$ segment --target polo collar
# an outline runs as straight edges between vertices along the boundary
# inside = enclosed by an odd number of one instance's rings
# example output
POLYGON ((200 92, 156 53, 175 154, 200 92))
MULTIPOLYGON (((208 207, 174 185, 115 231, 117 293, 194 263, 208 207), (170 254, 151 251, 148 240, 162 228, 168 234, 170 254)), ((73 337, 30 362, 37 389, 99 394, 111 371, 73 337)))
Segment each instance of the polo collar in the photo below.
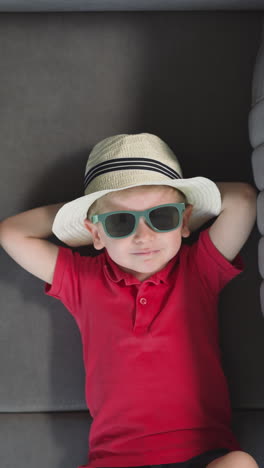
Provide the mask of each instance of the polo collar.
MULTIPOLYGON (((124 281, 125 285, 139 285, 143 283, 130 273, 123 271, 111 258, 105 248, 104 270, 107 277, 112 281, 116 283, 124 281)), ((169 262, 164 268, 144 281, 153 283, 157 285, 161 283, 169 284, 169 276, 174 267, 179 263, 179 251, 169 262)))

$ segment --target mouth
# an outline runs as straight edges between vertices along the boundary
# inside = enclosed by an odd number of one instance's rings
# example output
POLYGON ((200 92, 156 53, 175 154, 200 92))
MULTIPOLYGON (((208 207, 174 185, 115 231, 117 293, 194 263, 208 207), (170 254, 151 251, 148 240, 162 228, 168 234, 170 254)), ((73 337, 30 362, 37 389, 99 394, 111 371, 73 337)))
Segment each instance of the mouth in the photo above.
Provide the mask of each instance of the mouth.
POLYGON ((153 255, 159 252, 159 250, 149 250, 147 251, 136 252, 132 254, 134 255, 142 256, 153 255))

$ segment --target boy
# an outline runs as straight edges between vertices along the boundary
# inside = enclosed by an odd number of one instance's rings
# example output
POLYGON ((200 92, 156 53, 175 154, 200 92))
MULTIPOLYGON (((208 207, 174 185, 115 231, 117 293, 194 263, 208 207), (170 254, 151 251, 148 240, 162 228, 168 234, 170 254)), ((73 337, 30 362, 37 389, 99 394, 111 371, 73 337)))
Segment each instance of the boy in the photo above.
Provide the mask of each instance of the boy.
POLYGON ((89 468, 113 467, 166 466, 170 468, 256 468, 257 464, 250 455, 242 451, 230 428, 231 411, 226 380, 221 366, 217 325, 217 302, 219 293, 226 284, 243 270, 242 260, 238 254, 250 234, 256 218, 256 191, 250 185, 242 183, 215 183, 203 177, 184 179, 177 158, 167 145, 155 135, 119 135, 108 138, 97 144, 91 152, 86 168, 84 196, 68 203, 38 208, 9 218, 0 224, 0 241, 4 249, 23 267, 46 282, 45 292, 62 301, 75 318, 81 332, 86 373, 86 401, 93 419, 89 440, 89 468), (103 253, 95 257, 82 257, 68 248, 56 246, 43 239, 51 235, 51 230, 70 247, 91 244, 103 253), (182 239, 214 216, 218 216, 212 225, 201 233, 197 242, 190 246, 182 244, 182 239))

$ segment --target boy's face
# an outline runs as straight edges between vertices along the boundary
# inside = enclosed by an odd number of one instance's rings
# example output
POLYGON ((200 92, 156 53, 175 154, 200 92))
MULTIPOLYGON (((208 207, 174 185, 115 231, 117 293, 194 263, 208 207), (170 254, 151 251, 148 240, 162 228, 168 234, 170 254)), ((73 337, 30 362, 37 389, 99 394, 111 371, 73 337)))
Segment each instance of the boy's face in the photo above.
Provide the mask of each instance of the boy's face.
MULTIPOLYGON (((137 229, 134 234, 126 238, 114 239, 107 236, 101 223, 93 224, 88 218, 84 222, 85 226, 92 236, 94 247, 99 250, 105 247, 112 260, 123 270, 132 274, 141 281, 143 281, 166 266, 169 261, 175 256, 181 247, 182 237, 187 237, 191 234, 188 228, 188 222, 192 209, 192 205, 187 205, 183 215, 183 220, 181 225, 176 229, 172 231, 163 233, 156 232, 149 227, 144 218, 140 218, 137 229), (143 250, 150 250, 150 253, 142 254, 143 250)), ((183 200, 180 194, 175 190, 169 187, 163 186, 155 187, 152 191, 142 186, 111 193, 104 197, 102 208, 100 214, 113 211, 130 210, 145 210, 155 206, 169 203, 182 202, 183 200)))

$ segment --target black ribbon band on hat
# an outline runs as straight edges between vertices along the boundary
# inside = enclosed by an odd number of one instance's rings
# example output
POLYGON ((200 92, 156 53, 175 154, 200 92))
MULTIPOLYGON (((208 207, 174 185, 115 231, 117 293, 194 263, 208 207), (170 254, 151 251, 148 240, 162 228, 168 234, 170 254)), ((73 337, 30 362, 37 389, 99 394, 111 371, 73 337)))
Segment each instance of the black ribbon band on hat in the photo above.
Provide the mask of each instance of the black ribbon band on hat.
POLYGON ((114 171, 121 170, 129 170, 133 169, 155 171, 167 176, 172 179, 181 179, 182 177, 174 170, 170 167, 158 161, 147 158, 123 158, 121 159, 115 159, 101 163, 95 166, 87 172, 85 176, 84 183, 84 189, 86 189, 89 183, 96 177, 103 174, 114 171))

